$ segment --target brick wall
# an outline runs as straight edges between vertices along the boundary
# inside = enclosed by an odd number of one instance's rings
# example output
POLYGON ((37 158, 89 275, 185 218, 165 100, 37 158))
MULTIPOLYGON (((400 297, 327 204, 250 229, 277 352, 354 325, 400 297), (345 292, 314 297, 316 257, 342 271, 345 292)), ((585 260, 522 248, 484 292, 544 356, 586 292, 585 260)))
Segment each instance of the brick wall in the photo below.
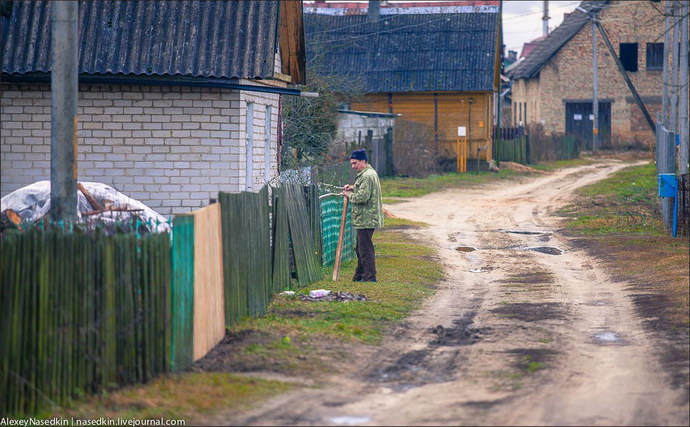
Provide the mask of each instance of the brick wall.
MULTIPOLYGON (((565 132, 565 100, 592 100, 591 27, 588 23, 568 42, 558 52, 540 71, 538 76, 527 81, 521 80, 513 83, 513 107, 522 102, 528 102, 528 119, 530 123, 542 123, 547 131, 565 132)), ((609 8, 601 12, 599 16, 617 53, 620 43, 638 43, 638 71, 628 73, 637 90, 645 100, 646 105, 651 114, 659 108, 657 99, 662 90, 662 70, 646 70, 646 50, 648 42, 663 42, 663 17, 650 2, 630 2, 612 1, 609 8)), ((598 95, 600 100, 605 99, 611 100, 612 140, 614 144, 647 143, 653 142, 653 135, 645 122, 641 122, 642 114, 630 96, 630 92, 610 55, 602 37, 598 33, 598 68, 599 78, 598 95)), ((663 11, 663 2, 655 4, 663 11)))
MULTIPOLYGON (((79 117, 78 180, 103 182, 144 203, 164 215, 186 212, 207 204, 210 198, 216 198, 218 191, 236 192, 247 188, 246 102, 254 103, 253 183, 261 184, 277 173, 276 130, 279 95, 211 88, 133 86, 119 85, 80 85, 78 113, 79 117), (265 125, 266 106, 272 107, 272 130, 267 140, 265 125)), ((0 159, 1 179, 0 194, 4 195, 18 188, 50 177, 50 93, 48 85, 4 85, 0 101, 0 159)))

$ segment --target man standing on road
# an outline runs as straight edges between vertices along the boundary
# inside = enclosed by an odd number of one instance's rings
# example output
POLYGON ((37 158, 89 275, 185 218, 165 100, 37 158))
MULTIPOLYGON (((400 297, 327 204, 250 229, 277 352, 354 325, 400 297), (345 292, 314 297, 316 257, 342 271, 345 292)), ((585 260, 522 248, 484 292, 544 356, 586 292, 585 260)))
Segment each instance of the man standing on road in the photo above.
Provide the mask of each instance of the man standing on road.
POLYGON ((354 186, 346 185, 343 189, 343 194, 348 197, 352 205, 352 223, 357 232, 357 241, 356 250, 358 262, 353 281, 362 282, 376 282, 375 250, 372 239, 375 229, 383 227, 383 212, 380 182, 376 171, 369 165, 366 150, 360 149, 352 152, 350 160, 352 169, 358 172, 356 178, 354 186))

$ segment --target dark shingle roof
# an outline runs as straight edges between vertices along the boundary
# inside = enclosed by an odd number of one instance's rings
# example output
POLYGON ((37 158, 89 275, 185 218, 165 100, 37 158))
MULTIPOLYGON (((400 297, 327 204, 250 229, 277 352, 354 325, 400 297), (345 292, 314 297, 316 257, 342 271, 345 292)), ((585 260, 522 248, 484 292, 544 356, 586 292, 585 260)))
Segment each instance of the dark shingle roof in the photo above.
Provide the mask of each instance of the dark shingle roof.
POLYGON ((480 13, 411 14, 385 15, 378 20, 369 23, 365 15, 334 16, 315 14, 305 14, 305 30, 307 42, 307 58, 321 73, 339 75, 362 82, 360 89, 367 93, 407 92, 416 91, 493 91, 499 13, 480 13))
MULTIPOLYGON (((177 75, 195 77, 238 78, 265 78, 273 76, 278 26, 279 8, 278 0, 264 1, 191 1, 135 0, 121 1, 103 0, 99 1, 79 1, 79 13, 80 73, 95 74, 154 75, 164 76, 177 75)), ((50 10, 52 1, 15 1, 9 18, 3 18, 2 72, 18 74, 50 71, 50 10)))
MULTIPOLYGON (((513 79, 527 79, 536 76, 542 68, 560 49, 564 45, 589 22, 589 16, 577 10, 567 16, 562 23, 535 47, 523 61, 510 71, 510 77, 513 79)), ((599 9, 605 5, 608 1, 583 1, 580 6, 586 10, 599 9)))

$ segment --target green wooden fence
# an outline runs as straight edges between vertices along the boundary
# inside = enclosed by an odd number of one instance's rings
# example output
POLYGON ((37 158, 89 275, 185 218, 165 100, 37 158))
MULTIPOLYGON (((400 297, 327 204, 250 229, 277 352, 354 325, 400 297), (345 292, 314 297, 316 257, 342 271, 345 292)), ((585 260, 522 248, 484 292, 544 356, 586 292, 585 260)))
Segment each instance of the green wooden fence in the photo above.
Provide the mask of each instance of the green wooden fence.
POLYGON ((169 301, 170 265, 170 243, 168 234, 151 234, 138 237, 133 233, 106 235, 99 233, 48 227, 47 229, 33 228, 25 231, 7 230, 0 240, 0 312, 0 415, 20 416, 63 403, 73 397, 117 385, 146 381, 170 369, 169 301))
POLYGON ((194 309, 194 241, 195 237, 194 230, 194 215, 179 216, 174 219, 172 240, 171 261, 172 266, 171 289, 171 368, 174 371, 181 371, 190 367, 193 361, 193 331, 194 309))
MULTIPOLYGON (((162 372, 186 370, 193 362, 194 282, 194 216, 180 216, 174 219, 172 234, 140 234, 135 231, 106 235, 103 231, 67 230, 57 227, 30 227, 24 231, 6 230, 0 238, 0 416, 33 414, 42 409, 61 404, 74 397, 115 386, 147 381, 162 372)), ((321 203, 316 186, 284 185, 278 188, 265 187, 258 193, 220 194, 226 324, 231 325, 246 316, 259 316, 264 313, 273 294, 292 287, 304 287, 322 278, 322 264, 331 265, 334 254, 342 206, 339 198, 321 203)), ((343 260, 353 258, 353 234, 348 213, 343 260)))

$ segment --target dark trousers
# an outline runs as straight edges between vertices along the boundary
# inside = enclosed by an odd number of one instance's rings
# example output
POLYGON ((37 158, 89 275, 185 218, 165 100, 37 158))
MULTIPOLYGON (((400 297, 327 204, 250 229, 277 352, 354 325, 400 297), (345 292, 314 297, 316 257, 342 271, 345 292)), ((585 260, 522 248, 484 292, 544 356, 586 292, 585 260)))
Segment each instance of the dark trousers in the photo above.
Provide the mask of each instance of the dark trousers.
POLYGON ((375 229, 357 229, 357 237, 356 252, 358 260, 356 271, 353 280, 370 281, 376 280, 375 252, 372 239, 375 229))

